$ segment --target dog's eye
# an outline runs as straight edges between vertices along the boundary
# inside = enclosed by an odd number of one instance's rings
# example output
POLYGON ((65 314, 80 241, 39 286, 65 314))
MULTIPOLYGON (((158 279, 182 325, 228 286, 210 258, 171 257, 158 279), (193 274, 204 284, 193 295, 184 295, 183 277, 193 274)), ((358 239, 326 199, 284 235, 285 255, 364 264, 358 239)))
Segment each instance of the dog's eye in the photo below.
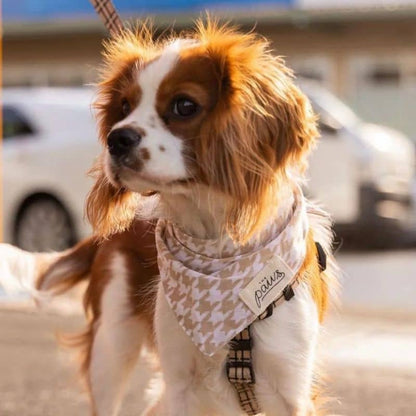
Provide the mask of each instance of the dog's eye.
POLYGON ((183 98, 178 98, 172 102, 172 113, 176 116, 183 118, 187 118, 192 116, 196 114, 199 109, 199 105, 187 98, 181 97, 183 98))
POLYGON ((130 105, 127 99, 124 98, 122 101, 122 112, 123 116, 126 116, 130 113, 131 109, 130 105))

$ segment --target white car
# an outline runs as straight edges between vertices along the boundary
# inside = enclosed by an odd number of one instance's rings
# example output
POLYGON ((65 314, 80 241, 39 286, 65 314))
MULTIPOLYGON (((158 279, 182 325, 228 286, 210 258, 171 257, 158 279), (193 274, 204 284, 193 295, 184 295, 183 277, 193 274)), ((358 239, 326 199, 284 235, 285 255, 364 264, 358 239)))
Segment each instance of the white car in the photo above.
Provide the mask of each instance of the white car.
MULTIPOLYGON (((92 183, 85 175, 99 152, 96 128, 90 107, 94 95, 90 89, 64 89, 60 88, 34 89, 21 88, 3 90, 4 143, 3 148, 3 209, 4 239, 29 250, 59 250, 67 247, 91 231, 82 217, 85 197, 92 183)), ((322 137, 317 148, 311 156, 309 173, 311 177, 307 189, 308 195, 322 202, 340 226, 359 230, 368 235, 374 235, 374 231, 381 231, 387 235, 390 230, 398 230, 409 221, 411 210, 411 189, 415 165, 413 148, 410 141, 401 134, 388 128, 362 123, 351 110, 326 90, 312 84, 303 84, 302 87, 309 96, 316 111, 320 114, 322 137)))
POLYGON ((308 191, 311 197, 318 199, 333 216, 339 230, 344 234, 352 232, 367 242, 385 246, 389 245, 389 239, 396 240, 408 231, 414 224, 414 196, 412 190, 415 178, 415 147, 413 142, 401 133, 388 127, 365 123, 356 116, 351 109, 329 92, 313 83, 301 82, 301 87, 309 97, 315 110, 320 117, 320 127, 322 135, 317 148, 312 154, 310 160, 308 191))
POLYGON ((66 248, 90 232, 89 227, 83 217, 84 200, 92 182, 86 174, 99 151, 95 122, 90 108, 94 93, 90 89, 42 88, 3 89, 3 142, 2 159, 3 181, 3 218, 4 240, 29 250, 58 250, 66 248))

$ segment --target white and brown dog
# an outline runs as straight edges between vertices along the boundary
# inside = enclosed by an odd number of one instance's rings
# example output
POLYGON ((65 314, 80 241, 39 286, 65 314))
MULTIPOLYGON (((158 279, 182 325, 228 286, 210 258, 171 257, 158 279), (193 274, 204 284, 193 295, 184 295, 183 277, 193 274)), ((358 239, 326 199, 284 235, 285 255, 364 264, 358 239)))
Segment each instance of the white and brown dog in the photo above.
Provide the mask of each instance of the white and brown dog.
MULTIPOLYGON (((63 291, 89 275, 85 304, 91 322, 80 340, 84 352, 83 369, 91 395, 94 414, 100 416, 115 415, 118 411, 125 380, 142 346, 155 340, 165 383, 163 395, 150 414, 174 416, 244 415, 234 387, 227 379, 225 369, 230 340, 246 325, 251 324, 253 365, 256 378, 255 395, 262 412, 269 416, 309 416, 317 414, 315 374, 315 352, 320 325, 326 311, 335 269, 331 256, 326 272, 320 270, 314 241, 319 241, 326 252, 330 252, 331 236, 328 217, 306 201, 300 190, 306 165, 305 159, 317 138, 316 120, 307 99, 293 83, 291 73, 280 58, 273 55, 266 40, 252 33, 243 34, 229 27, 208 22, 197 24, 195 30, 176 38, 154 41, 150 32, 144 28, 136 33, 126 31, 106 44, 105 63, 96 103, 101 139, 105 149, 96 170, 96 183, 87 200, 87 214, 98 236, 107 238, 100 242, 92 237, 67 252, 50 255, 36 255, 15 251, 15 274, 31 276, 38 290, 63 291), (253 322, 272 300, 264 301, 273 280, 268 281, 264 271, 275 260, 284 269, 276 274, 286 277, 283 283, 296 283, 294 298, 279 304, 269 319, 253 322), (248 300, 252 278, 266 278, 267 290, 256 295, 257 307, 248 300), (223 280, 231 283, 226 288, 220 287, 223 280)), ((274 295, 282 294, 280 280, 274 295)))

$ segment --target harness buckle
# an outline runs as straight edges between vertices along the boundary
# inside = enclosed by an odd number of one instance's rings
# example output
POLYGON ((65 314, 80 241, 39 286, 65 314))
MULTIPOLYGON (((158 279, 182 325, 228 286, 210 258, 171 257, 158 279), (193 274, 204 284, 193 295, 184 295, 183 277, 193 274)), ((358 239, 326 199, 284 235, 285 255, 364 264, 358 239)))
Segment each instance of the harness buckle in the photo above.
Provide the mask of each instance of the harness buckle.
POLYGON ((288 301, 293 298, 295 294, 293 289, 291 285, 289 285, 285 287, 283 291, 283 295, 286 301, 288 301))
POLYGON ((275 304, 271 303, 262 314, 261 313, 258 317, 259 320, 263 320, 268 318, 273 315, 274 305, 275 304))
POLYGON ((252 346, 252 339, 251 337, 248 339, 236 339, 234 338, 230 343, 230 350, 237 352, 238 351, 247 351, 251 350, 252 346))

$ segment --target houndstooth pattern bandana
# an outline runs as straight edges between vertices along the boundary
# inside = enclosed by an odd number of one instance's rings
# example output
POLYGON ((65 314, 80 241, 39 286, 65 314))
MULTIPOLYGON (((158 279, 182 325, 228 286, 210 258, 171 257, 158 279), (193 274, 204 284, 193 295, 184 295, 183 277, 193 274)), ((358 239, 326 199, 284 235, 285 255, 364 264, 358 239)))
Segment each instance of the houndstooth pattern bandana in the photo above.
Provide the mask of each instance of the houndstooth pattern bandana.
MULTIPOLYGON (((189 236, 183 230, 166 220, 159 220, 156 230, 156 241, 158 252, 158 262, 164 294, 180 325, 203 354, 211 356, 256 319, 281 292, 287 284, 292 282, 303 262, 306 250, 306 237, 308 229, 308 220, 306 210, 306 203, 301 190, 297 188, 294 194, 292 211, 286 223, 279 225, 277 221, 271 221, 258 238, 252 240, 244 246, 236 246, 230 238, 219 239, 200 239, 189 236), (253 284, 267 290, 272 280, 277 282, 272 298, 262 304, 262 291, 253 289, 252 294, 260 293, 255 302, 247 301, 247 292, 253 284), (274 275, 270 265, 277 260, 274 275), (273 280, 277 275, 279 279, 273 280)), ((279 211, 275 217, 279 219, 279 211)))

